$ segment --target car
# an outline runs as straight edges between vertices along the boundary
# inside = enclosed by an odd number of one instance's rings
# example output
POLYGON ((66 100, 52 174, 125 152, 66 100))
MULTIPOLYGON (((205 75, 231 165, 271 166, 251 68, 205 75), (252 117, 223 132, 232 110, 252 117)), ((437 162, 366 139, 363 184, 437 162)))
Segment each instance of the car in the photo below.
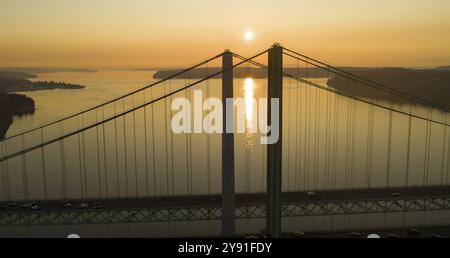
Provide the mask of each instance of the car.
POLYGON ((409 228, 407 231, 408 235, 409 234, 417 235, 421 233, 422 232, 418 229, 414 228, 409 228))
POLYGON ((100 202, 98 202, 94 204, 93 208, 96 209, 103 209, 103 204, 100 202))
POLYGON ((72 206, 71 202, 67 200, 65 201, 64 201, 61 203, 63 207, 67 208, 72 206))
POLYGON ((29 209, 35 205, 36 205, 36 204, 32 202, 30 203, 26 203, 21 205, 20 207, 23 209, 29 209))
POLYGON ((307 196, 310 197, 316 197, 319 195, 315 192, 311 191, 309 192, 307 192, 307 196))
POLYGON ((13 207, 17 206, 17 203, 15 202, 10 202, 9 204, 8 202, 8 207, 13 207))
POLYGON ((89 204, 87 203, 80 203, 77 207, 80 209, 85 209, 89 208, 89 204))
POLYGON ((391 192, 391 196, 395 198, 399 197, 402 195, 400 193, 396 192, 392 193, 391 192))
POLYGON ((305 233, 301 231, 295 231, 294 234, 295 237, 304 237, 305 235, 305 233))
POLYGON ((37 211, 41 209, 41 207, 37 205, 34 205, 29 208, 33 211, 37 211))

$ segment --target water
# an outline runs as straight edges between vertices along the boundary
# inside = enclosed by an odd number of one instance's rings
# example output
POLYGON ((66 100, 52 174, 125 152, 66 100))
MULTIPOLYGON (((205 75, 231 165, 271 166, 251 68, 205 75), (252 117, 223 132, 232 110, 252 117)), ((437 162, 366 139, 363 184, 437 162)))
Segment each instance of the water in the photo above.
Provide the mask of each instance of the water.
MULTIPOLYGON (((42 169, 42 152, 38 149, 26 155, 25 160, 29 167, 23 168, 22 158, 15 158, 8 162, 8 175, 3 177, 10 185, 0 193, 1 200, 89 198, 210 194, 221 193, 221 136, 217 134, 176 135, 170 132, 170 99, 132 113, 64 140, 62 144, 52 144, 44 149, 46 165, 42 169)), ((311 88, 289 79, 284 79, 283 130, 283 191, 292 191, 353 188, 434 185, 448 181, 448 157, 449 137, 445 127, 437 125, 427 127, 427 123, 418 119, 411 119, 411 138, 408 137, 409 118, 396 113, 392 114, 392 127, 388 126, 391 112, 378 108, 370 108, 367 104, 349 101, 344 97, 311 88), (428 148, 426 142, 428 129, 431 133, 428 148), (408 143, 410 150, 407 156, 408 143)), ((35 100, 37 109, 33 115, 14 118, 14 123, 6 135, 9 136, 99 104, 151 83, 153 72, 127 71, 114 70, 95 73, 65 73, 43 74, 36 80, 64 81, 87 86, 81 90, 49 90, 23 93, 35 100)), ((220 233, 220 222, 179 222, 139 225, 110 225, 58 227, 38 227, 1 231, 8 235, 60 236, 68 232, 79 232, 88 236, 159 236, 214 235, 220 233)), ((311 218, 285 218, 283 226, 285 231, 309 231, 404 225, 419 220, 422 224, 448 222, 445 212, 428 214, 360 215, 311 218)), ((259 142, 260 134, 235 134, 236 166, 236 191, 240 193, 264 192, 266 187, 266 147, 259 142)), ((175 80, 145 93, 65 123, 62 128, 57 126, 44 132, 45 139, 90 123, 140 104, 186 84, 186 80, 175 80)), ((235 79, 234 85, 235 97, 245 98, 247 130, 251 122, 258 119, 258 107, 250 99, 267 96, 267 81, 262 79, 235 79)), ((221 97, 221 81, 213 79, 194 87, 202 90, 204 97, 221 97)), ((260 232, 264 227, 264 220, 239 220, 237 229, 241 233, 260 232)), ((36 131, 26 142, 39 142, 42 136, 36 131)), ((6 145, 9 153, 20 146, 20 140, 6 145)), ((178 93, 172 97, 192 97, 192 91, 178 93)), ((316 79, 317 84, 326 85, 326 79, 316 79)), ((421 107, 405 107, 417 110, 421 107)))
POLYGON ((8 131, 6 136, 10 136, 41 125, 80 111, 80 110, 89 108, 142 87, 154 81, 152 77, 154 72, 129 71, 115 70, 109 70, 105 71, 100 71, 96 73, 57 73, 41 74, 34 80, 49 81, 63 81, 86 86, 86 88, 81 90, 47 90, 21 93, 35 99, 36 111, 32 116, 15 117, 14 122, 8 131))

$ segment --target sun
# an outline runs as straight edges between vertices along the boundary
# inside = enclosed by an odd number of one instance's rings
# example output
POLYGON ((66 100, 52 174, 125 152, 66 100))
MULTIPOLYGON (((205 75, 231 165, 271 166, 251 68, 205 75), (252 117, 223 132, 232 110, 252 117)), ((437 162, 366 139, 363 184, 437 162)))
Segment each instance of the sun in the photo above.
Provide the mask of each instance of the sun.
POLYGON ((248 41, 252 40, 254 36, 253 32, 249 31, 248 31, 244 34, 244 38, 248 41))

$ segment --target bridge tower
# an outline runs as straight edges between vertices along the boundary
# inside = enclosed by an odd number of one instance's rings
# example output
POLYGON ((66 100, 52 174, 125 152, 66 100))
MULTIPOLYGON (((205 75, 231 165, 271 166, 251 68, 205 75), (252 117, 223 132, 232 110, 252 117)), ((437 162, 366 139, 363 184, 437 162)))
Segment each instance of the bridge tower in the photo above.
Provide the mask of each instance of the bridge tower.
POLYGON ((273 124, 277 117, 271 117, 271 99, 275 98, 279 99, 279 110, 280 110, 278 119, 279 125, 279 139, 277 143, 267 145, 267 226, 267 235, 270 237, 277 238, 281 237, 281 203, 282 181, 282 97, 283 62, 283 51, 282 46, 276 43, 269 49, 268 56, 268 123, 273 124))
POLYGON ((234 153, 233 114, 233 110, 227 110, 226 105, 227 99, 233 99, 233 54, 227 49, 222 56, 222 67, 223 71, 222 76, 222 89, 223 117, 222 151, 222 235, 225 237, 233 237, 235 234, 235 172, 234 153))

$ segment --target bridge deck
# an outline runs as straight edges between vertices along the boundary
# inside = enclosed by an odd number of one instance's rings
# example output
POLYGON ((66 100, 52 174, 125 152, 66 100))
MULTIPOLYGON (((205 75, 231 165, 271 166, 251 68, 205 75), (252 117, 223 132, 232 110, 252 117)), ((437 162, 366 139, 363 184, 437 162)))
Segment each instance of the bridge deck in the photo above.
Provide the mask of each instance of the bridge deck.
MULTIPOLYGON (((221 208, 221 195, 201 195, 197 196, 182 196, 160 197, 133 197, 114 199, 85 199, 69 200, 72 207, 64 207, 61 200, 35 201, 32 203, 40 207, 39 212, 64 212, 98 210, 93 208, 96 202, 101 202, 101 210, 133 210, 167 208, 181 209, 186 208, 221 208), (83 203, 89 206, 81 209, 78 205, 83 203)), ((282 194, 282 202, 284 205, 295 204, 302 204, 344 202, 372 201, 381 200, 393 200, 397 199, 402 200, 421 199, 441 197, 446 197, 450 196, 450 186, 430 186, 426 187, 392 188, 357 189, 315 191, 313 196, 305 192, 286 192, 282 194)), ((236 194, 236 207, 257 206, 265 206, 266 202, 266 193, 249 193, 247 194, 236 194)), ((32 202, 28 201, 26 202, 16 202, 14 206, 10 206, 11 202, 0 202, 0 213, 15 213, 30 212, 29 208, 20 207, 25 204, 29 204, 32 202)))

